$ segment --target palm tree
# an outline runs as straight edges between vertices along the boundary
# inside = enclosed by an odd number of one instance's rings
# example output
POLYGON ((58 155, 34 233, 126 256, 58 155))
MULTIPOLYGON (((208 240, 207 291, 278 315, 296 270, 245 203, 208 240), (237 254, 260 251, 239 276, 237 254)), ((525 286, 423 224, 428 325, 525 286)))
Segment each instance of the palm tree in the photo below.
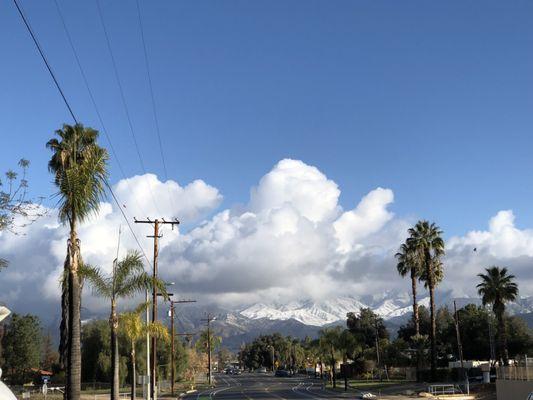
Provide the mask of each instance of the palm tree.
POLYGON ((111 310, 109 320, 111 332, 111 363, 112 367, 111 390, 111 400, 117 400, 119 396, 119 365, 118 342, 118 328, 119 322, 117 312, 117 302, 119 298, 131 297, 140 292, 150 289, 152 285, 156 285, 159 292, 166 293, 164 283, 158 279, 154 281, 152 277, 144 271, 142 256, 138 251, 131 251, 120 261, 114 260, 112 274, 108 276, 103 275, 101 271, 97 268, 91 268, 87 273, 87 278, 93 287, 93 291, 100 296, 110 300, 111 306, 111 310))
POLYGON ((507 338, 504 314, 505 314, 505 303, 516 300, 518 293, 518 285, 514 282, 515 276, 508 273, 507 267, 501 268, 496 266, 492 266, 486 269, 486 274, 478 274, 482 281, 477 286, 478 292, 482 299, 483 305, 492 304, 492 308, 498 322, 498 349, 500 364, 509 365, 509 359, 507 347, 507 338))
POLYGON ((58 215, 60 222, 69 226, 70 232, 67 247, 67 256, 64 264, 65 272, 63 282, 62 307, 62 343, 61 348, 66 356, 67 375, 66 386, 66 399, 71 400, 79 400, 81 385, 81 351, 80 344, 81 320, 80 316, 82 284, 79 275, 79 270, 82 263, 80 252, 80 242, 77 232, 78 225, 86 220, 98 211, 100 202, 104 195, 104 188, 107 175, 108 152, 97 144, 98 132, 90 128, 85 128, 81 123, 73 126, 64 124, 62 128, 55 132, 58 137, 48 141, 46 145, 53 153, 48 165, 48 170, 53 174, 59 200, 58 215))
POLYGON ((319 342, 325 354, 327 354, 326 358, 328 359, 330 366, 330 377, 333 387, 336 388, 336 381, 335 368, 339 353, 338 344, 339 346, 340 337, 342 333, 342 328, 339 326, 335 327, 322 329, 319 334, 320 336, 319 342))
MULTIPOLYGON (((141 314, 150 303, 143 303, 133 311, 124 313, 119 316, 120 329, 126 337, 130 345, 130 360, 132 368, 131 400, 135 400, 136 380, 136 342, 141 339, 147 334, 160 340, 169 341, 169 336, 168 329, 158 321, 147 324, 143 321, 141 314)), ((148 371, 149 365, 146 366, 148 371)))
POLYGON ((442 238, 442 232, 436 224, 423 220, 418 222, 415 226, 409 229, 410 236, 407 240, 407 245, 414 253, 418 264, 422 267, 420 280, 424 282, 425 286, 429 291, 430 299, 430 307, 431 327, 430 331, 431 355, 431 371, 432 379, 436 380, 437 349, 436 351, 436 324, 435 301, 434 290, 443 277, 443 271, 442 264, 440 260, 445 252, 444 240, 442 238))
POLYGON ((399 250, 395 256, 398 261, 397 266, 398 273, 403 277, 410 275, 411 281, 413 301, 413 319, 415 327, 415 336, 420 334, 418 305, 417 300, 417 281, 421 275, 421 271, 420 264, 416 257, 416 252, 410 247, 407 242, 401 245, 399 250))
POLYGON ((354 351, 358 344, 353 334, 349 330, 345 329, 338 337, 337 343, 338 349, 342 352, 343 370, 344 386, 344 390, 347 391, 348 389, 348 359, 353 359, 354 351))

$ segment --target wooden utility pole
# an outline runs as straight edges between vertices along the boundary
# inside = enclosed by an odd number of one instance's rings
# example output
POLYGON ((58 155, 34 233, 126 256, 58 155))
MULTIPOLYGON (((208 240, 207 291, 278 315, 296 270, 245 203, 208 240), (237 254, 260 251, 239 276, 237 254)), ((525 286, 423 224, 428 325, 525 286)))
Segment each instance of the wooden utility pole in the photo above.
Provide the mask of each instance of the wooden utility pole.
MULTIPOLYGON (((180 300, 176 301, 170 300, 170 306, 171 328, 171 396, 174 396, 175 372, 175 331, 174 324, 175 308, 175 304, 192 303, 196 302, 196 300, 180 300)), ((191 335, 193 334, 177 334, 180 336, 184 336, 191 335)))
POLYGON ((211 361, 211 338, 210 323, 216 318, 208 314, 206 319, 201 320, 207 323, 207 339, 208 361, 208 383, 211 387, 212 382, 211 361))
MULTIPOLYGON (((153 268, 153 281, 152 304, 152 322, 157 322, 157 297, 158 295, 155 283, 157 278, 158 270, 158 257, 159 247, 158 239, 162 237, 159 233, 159 224, 166 224, 171 225, 173 229, 174 226, 179 224, 179 221, 176 219, 172 221, 167 221, 164 219, 159 220, 159 219, 152 220, 148 218, 145 220, 138 220, 134 218, 134 223, 151 224, 154 228, 154 234, 147 237, 154 239, 153 268)), ((150 394, 152 400, 157 400, 157 394, 156 390, 157 378, 156 372, 157 372, 157 345, 155 336, 151 338, 151 363, 150 367, 151 371, 150 378, 150 394)))

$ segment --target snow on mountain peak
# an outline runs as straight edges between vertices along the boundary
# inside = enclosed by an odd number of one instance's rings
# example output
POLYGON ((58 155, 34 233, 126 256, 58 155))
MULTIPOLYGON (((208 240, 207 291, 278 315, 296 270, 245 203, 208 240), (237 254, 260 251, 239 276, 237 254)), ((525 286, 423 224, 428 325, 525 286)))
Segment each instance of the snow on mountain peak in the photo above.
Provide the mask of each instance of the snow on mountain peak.
MULTIPOLYGON (((312 300, 294 301, 286 304, 268 303, 257 303, 240 311, 240 315, 249 319, 288 320, 292 319, 311 326, 322 326, 346 320, 346 315, 349 311, 358 314, 361 308, 369 308, 385 320, 404 316, 412 313, 412 299, 408 293, 381 293, 373 296, 368 296, 360 300, 353 297, 339 297, 317 302, 312 300)), ((511 314, 533 312, 533 297, 520 299, 508 305, 508 309, 511 314)), ((418 298, 418 305, 429 308, 429 297, 418 298)), ((459 304, 480 303, 479 299, 458 299, 459 304)), ((447 304, 446 300, 441 304, 447 304)))
POLYGON ((351 312, 358 313, 361 308, 369 307, 373 309, 382 317, 391 317, 396 316, 398 310, 402 309, 402 313, 409 313, 408 309, 403 310, 406 306, 405 301, 397 300, 386 300, 380 303, 378 307, 372 307, 352 297, 341 297, 332 299, 319 302, 310 301, 294 302, 284 305, 269 304, 257 303, 241 311, 241 315, 251 319, 258 319, 265 318, 271 320, 286 320, 293 319, 307 325, 322 326, 340 321, 346 320, 347 313, 351 312))

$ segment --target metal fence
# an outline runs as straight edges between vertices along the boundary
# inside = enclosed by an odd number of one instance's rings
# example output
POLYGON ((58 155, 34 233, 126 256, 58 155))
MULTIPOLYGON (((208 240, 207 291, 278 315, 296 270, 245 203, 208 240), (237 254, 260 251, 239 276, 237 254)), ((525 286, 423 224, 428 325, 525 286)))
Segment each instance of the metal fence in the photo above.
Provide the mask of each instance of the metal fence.
POLYGON ((533 381, 533 359, 526 357, 519 360, 515 360, 511 365, 507 366, 501 366, 496 368, 496 375, 497 379, 502 380, 512 380, 529 381, 533 381))

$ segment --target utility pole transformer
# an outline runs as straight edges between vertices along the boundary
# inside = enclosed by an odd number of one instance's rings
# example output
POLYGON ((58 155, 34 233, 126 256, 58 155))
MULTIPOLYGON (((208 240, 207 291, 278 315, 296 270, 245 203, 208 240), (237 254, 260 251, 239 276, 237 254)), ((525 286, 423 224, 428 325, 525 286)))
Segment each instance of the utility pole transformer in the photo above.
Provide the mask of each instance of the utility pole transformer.
MULTIPOLYGON (((157 297, 158 295, 155 283, 157 278, 158 270, 158 258, 159 246, 158 239, 162 237, 159 233, 159 226, 162 224, 166 224, 171 225, 173 229, 175 225, 179 225, 179 221, 176 219, 172 221, 167 221, 164 219, 159 220, 159 219, 152 220, 148 218, 145 220, 138 220, 134 218, 134 223, 151 224, 154 228, 154 234, 146 237, 154 238, 153 267, 153 281, 152 304, 152 322, 157 322, 157 297)), ((156 389, 157 385, 157 348, 156 337, 151 337, 151 360, 150 367, 151 371, 150 378, 150 396, 152 400, 157 400, 157 393, 156 389)))

